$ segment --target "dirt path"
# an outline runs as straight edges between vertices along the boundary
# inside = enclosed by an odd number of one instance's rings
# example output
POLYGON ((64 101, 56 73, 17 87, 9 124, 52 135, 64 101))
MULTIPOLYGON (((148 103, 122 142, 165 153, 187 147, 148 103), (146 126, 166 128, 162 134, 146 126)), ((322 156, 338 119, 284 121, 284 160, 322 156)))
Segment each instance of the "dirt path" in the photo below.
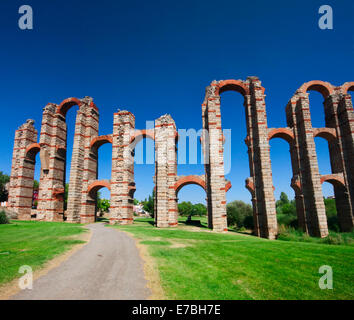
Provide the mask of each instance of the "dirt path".
POLYGON ((136 248, 135 241, 123 232, 118 232, 114 229, 106 227, 101 223, 97 223, 86 226, 92 231, 92 236, 88 244, 76 252, 56 268, 34 281, 32 290, 27 289, 11 297, 11 299, 41 300, 86 299, 91 300, 108 299, 147 299, 152 292, 146 287, 147 283, 144 277, 143 267, 143 263, 136 248))

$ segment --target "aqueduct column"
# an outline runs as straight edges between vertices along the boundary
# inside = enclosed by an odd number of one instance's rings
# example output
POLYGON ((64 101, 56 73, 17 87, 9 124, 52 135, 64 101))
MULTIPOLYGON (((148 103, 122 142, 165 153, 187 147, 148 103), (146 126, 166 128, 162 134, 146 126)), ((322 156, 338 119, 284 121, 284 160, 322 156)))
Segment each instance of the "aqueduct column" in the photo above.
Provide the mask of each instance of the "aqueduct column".
POLYGON ((205 167, 206 186, 208 210, 208 226, 216 231, 227 231, 226 200, 223 151, 223 136, 221 123, 220 100, 219 92, 216 92, 217 82, 213 82, 207 89, 205 99, 203 105, 203 136, 202 141, 204 157, 205 167))
POLYGON ((173 227, 177 225, 178 221, 177 199, 174 187, 177 177, 176 135, 176 127, 174 121, 170 115, 164 115, 155 121, 155 200, 155 223, 157 227, 173 227))
POLYGON ((15 137, 12 162, 8 200, 8 207, 18 214, 18 219, 23 220, 31 220, 31 213, 33 193, 34 168, 35 164, 32 160, 26 158, 26 150, 29 145, 37 142, 37 131, 34 127, 34 120, 27 120, 15 133, 15 137))
POLYGON ((84 180, 84 170, 83 165, 85 161, 85 146, 89 145, 92 138, 91 134, 98 135, 98 110, 90 97, 86 97, 76 103, 79 107, 76 118, 74 140, 71 163, 69 188, 68 197, 68 203, 66 216, 68 222, 76 223, 80 223, 80 214, 82 199, 82 195, 84 180))
POLYGON ((347 183, 347 190, 348 194, 351 204, 351 213, 345 217, 343 217, 344 221, 343 220, 344 231, 352 231, 354 224, 354 156, 354 114, 352 102, 350 94, 345 93, 340 97, 337 114, 338 118, 337 135, 340 141, 342 149, 343 167, 343 173, 345 180, 347 183))
POLYGON ((114 114, 113 136, 112 149, 112 162, 111 185, 111 204, 110 209, 111 215, 110 220, 110 224, 129 224, 133 223, 133 204, 135 188, 134 175, 134 160, 133 151, 130 142, 134 134, 135 122, 135 118, 133 114, 127 111, 120 111, 114 114))
MULTIPOLYGON (((86 122, 84 127, 85 129, 85 138, 83 170, 83 175, 81 195, 80 223, 91 223, 95 222, 96 204, 96 199, 92 200, 91 196, 88 191, 89 184, 97 179, 98 175, 98 168, 97 164, 98 160, 98 148, 91 149, 91 141, 98 136, 99 124, 99 115, 97 109, 92 109, 87 112, 86 110, 86 122)), ((95 195, 97 198, 97 191, 95 195)))
POLYGON ((44 109, 40 137, 40 154, 41 166, 37 215, 37 220, 56 221, 63 221, 64 209, 64 194, 65 172, 66 144, 66 127, 65 118, 57 112, 57 105, 53 104, 48 104, 44 109))
POLYGON ((254 174, 252 177, 254 186, 255 202, 257 207, 255 211, 258 215, 257 223, 259 230, 259 236, 271 239, 275 239, 277 235, 277 223, 273 184, 270 157, 270 150, 268 136, 268 131, 266 110, 264 90, 258 77, 248 77, 247 81, 249 84, 249 96, 246 96, 246 116, 251 117, 249 124, 248 131, 250 141, 249 148, 250 162, 253 162, 254 174))
POLYGON ((309 107, 308 93, 304 93, 298 92, 291 100, 288 109, 289 116, 292 115, 292 119, 288 126, 293 125, 295 143, 293 148, 298 148, 297 153, 299 157, 299 165, 300 179, 299 184, 301 188, 304 199, 304 206, 305 206, 307 229, 310 235, 324 237, 328 235, 327 221, 326 216, 321 183, 314 140, 313 131, 309 107))

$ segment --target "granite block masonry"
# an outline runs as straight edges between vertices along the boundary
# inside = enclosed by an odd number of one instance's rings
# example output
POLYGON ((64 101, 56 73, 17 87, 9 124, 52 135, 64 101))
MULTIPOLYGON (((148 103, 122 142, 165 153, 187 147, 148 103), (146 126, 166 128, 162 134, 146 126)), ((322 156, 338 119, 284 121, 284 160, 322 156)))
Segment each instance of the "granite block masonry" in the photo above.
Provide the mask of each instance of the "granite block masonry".
POLYGON ((218 232, 227 232, 226 193, 232 184, 224 178, 224 139, 221 120, 220 95, 226 91, 235 91, 243 95, 246 118, 247 135, 245 142, 248 148, 250 175, 245 182, 252 198, 255 235, 274 240, 278 234, 269 141, 274 138, 282 138, 289 144, 293 176, 289 183, 294 190, 299 227, 312 236, 324 237, 329 235, 321 184, 327 181, 333 185, 340 228, 344 231, 354 230, 354 115, 352 101, 349 91, 354 91, 354 82, 347 82, 338 88, 324 81, 311 81, 302 85, 289 101, 285 109, 287 128, 268 128, 264 88, 257 77, 249 77, 245 80, 228 80, 214 81, 207 87, 202 107, 202 121, 203 127, 201 139, 205 169, 205 175, 177 176, 177 158, 178 136, 176 124, 168 113, 155 120, 154 129, 141 130, 135 129, 135 116, 127 110, 118 110, 113 117, 112 134, 99 136, 99 110, 90 97, 65 99, 60 105, 49 103, 44 109, 39 138, 33 120, 27 120, 15 133, 8 203, 9 209, 17 213, 19 220, 65 221, 71 223, 90 223, 96 221, 97 203, 97 192, 104 187, 111 191, 110 224, 133 224, 133 203, 135 190, 134 173, 134 153, 136 144, 142 139, 153 139, 155 146, 155 204, 154 208, 155 226, 159 228, 177 227, 178 223, 178 193, 185 185, 194 184, 201 186, 206 192, 208 227, 218 232), (78 106, 76 118, 68 191, 67 209, 64 202, 67 159, 67 133, 66 116, 68 109, 78 106), (309 93, 311 89, 320 92, 324 99, 325 128, 312 127, 309 105, 309 93), (112 168, 110 180, 98 180, 98 149, 105 143, 112 143, 112 168), (315 136, 327 139, 332 173, 325 175, 319 173, 316 150, 314 140, 315 136), (37 210, 33 214, 32 203, 34 172, 37 153, 41 163, 37 210))

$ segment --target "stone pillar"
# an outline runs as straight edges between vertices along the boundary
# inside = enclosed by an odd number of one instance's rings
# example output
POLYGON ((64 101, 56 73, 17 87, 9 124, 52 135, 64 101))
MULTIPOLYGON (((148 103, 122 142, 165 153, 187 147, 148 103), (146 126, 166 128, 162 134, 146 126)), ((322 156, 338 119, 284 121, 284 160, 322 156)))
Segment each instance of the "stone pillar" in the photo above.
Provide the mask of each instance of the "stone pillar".
POLYGON ((26 149, 32 144, 37 142, 37 131, 34 127, 34 120, 27 120, 27 122, 18 128, 15 133, 15 137, 12 162, 12 166, 9 186, 8 207, 18 214, 18 220, 31 220, 31 213, 33 193, 34 171, 35 162, 33 158, 31 159, 26 157, 26 149))
POLYGON ((87 104, 85 110, 85 123, 84 127, 85 129, 84 134, 85 138, 83 170, 83 175, 81 195, 80 223, 91 223, 95 222, 97 199, 97 191, 89 194, 88 189, 89 185, 93 182, 98 178, 98 148, 91 149, 90 145, 92 140, 98 136, 99 124, 99 114, 97 108, 94 108, 91 104, 87 104))
MULTIPOLYGON (((201 137, 201 141, 203 153, 203 161, 205 169, 205 179, 206 183, 205 187, 206 197, 207 208, 208 228, 212 228, 213 223, 212 222, 212 211, 211 196, 210 198, 211 192, 210 184, 208 182, 210 175, 209 152, 209 147, 208 114, 207 107, 208 91, 210 91, 210 87, 207 87, 205 100, 202 105, 202 119, 203 129, 201 137)), ((215 88, 212 89, 215 90, 215 88)))
POLYGON ((275 239, 277 235, 277 223, 273 184, 272 177, 270 157, 270 149, 268 137, 268 133, 267 118, 265 104, 265 97, 261 83, 257 77, 248 77, 247 82, 249 85, 249 90, 250 96, 245 98, 250 105, 245 107, 251 110, 251 116, 252 124, 249 129, 251 158, 253 162, 254 170, 254 174, 253 179, 255 196, 257 205, 258 223, 260 236, 271 239, 275 239))
MULTIPOLYGON (((80 213, 82 201, 82 195, 84 175, 85 148, 91 139, 91 137, 86 134, 87 130, 91 125, 91 119, 97 117, 97 119, 92 121, 97 123, 97 128, 98 128, 98 117, 97 108, 90 97, 86 97, 80 100, 76 118, 74 140, 71 163, 68 198, 67 211, 66 213, 68 222, 75 223, 80 223, 80 213), (96 116, 93 113, 96 112, 96 116)), ((91 129, 98 134, 98 130, 94 127, 91 129)))
POLYGON ((44 109, 43 114, 40 138, 41 152, 40 150, 41 167, 38 204, 37 211, 37 220, 54 221, 63 221, 64 215, 65 160, 66 156, 66 127, 65 118, 56 112, 57 106, 53 104, 48 104, 44 109))
POLYGON ((111 205, 110 209, 111 215, 110 220, 110 224, 133 224, 133 204, 135 188, 134 175, 134 152, 130 144, 134 134, 135 122, 135 118, 133 114, 124 110, 114 114, 113 140, 112 147, 112 163, 111 186, 111 205))
MULTIPOLYGON (((346 185, 348 196, 350 200, 351 206, 351 212, 344 217, 343 217, 341 225, 343 231, 349 231, 353 230, 354 220, 354 214, 353 210, 354 206, 354 141, 354 114, 352 102, 350 94, 344 94, 339 98, 338 113, 337 111, 338 120, 337 135, 339 139, 342 149, 343 167, 343 175, 347 185, 346 185)), ((340 218, 339 214, 338 216, 339 220, 340 218)))
POLYGON ((204 110, 203 125, 207 132, 203 133, 205 137, 208 136, 208 139, 203 137, 203 146, 205 161, 205 167, 206 187, 208 202, 208 226, 215 231, 222 232, 227 231, 226 200, 223 152, 223 136, 221 123, 220 102, 220 97, 215 88, 218 84, 214 82, 207 89, 204 110))
POLYGON ((157 227, 173 227, 177 225, 178 221, 178 211, 175 191, 174 186, 177 176, 176 149, 175 141, 176 137, 176 127, 171 115, 164 115, 155 121, 155 200, 155 223, 157 227))
POLYGON ((298 151, 301 175, 300 180, 304 201, 306 216, 307 228, 310 235, 324 237, 328 235, 327 221, 326 216, 319 171, 312 127, 309 106, 308 93, 304 93, 298 92, 292 101, 292 110, 295 114, 296 120, 294 124, 294 137, 298 151))
POLYGON ((295 199, 297 215, 298 223, 299 228, 308 234, 308 224, 305 210, 305 206, 303 193, 301 183, 300 156, 299 151, 300 151, 298 139, 295 139, 296 131, 294 134, 294 129, 297 125, 296 113, 295 112, 296 100, 292 98, 289 102, 286 108, 286 116, 288 128, 293 131, 293 138, 291 142, 289 142, 292 170, 293 176, 291 182, 291 186, 295 193, 295 199))

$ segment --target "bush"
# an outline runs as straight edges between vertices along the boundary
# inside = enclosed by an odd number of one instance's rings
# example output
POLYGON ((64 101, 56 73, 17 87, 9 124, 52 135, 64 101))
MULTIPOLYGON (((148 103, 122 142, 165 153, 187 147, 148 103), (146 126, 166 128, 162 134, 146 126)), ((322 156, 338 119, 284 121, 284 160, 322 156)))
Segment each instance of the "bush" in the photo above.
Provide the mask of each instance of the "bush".
POLYGON ((1 211, 0 214, 0 224, 8 224, 9 222, 9 221, 6 215, 5 211, 1 211))
POLYGON ((328 236, 324 238, 312 237, 301 231, 291 227, 288 227, 284 225, 280 225, 278 230, 279 232, 278 236, 278 240, 288 241, 307 242, 317 243, 322 244, 341 245, 345 245, 354 246, 354 232, 348 233, 339 233, 331 231, 328 236))
POLYGON ((192 204, 191 202, 185 202, 185 201, 178 204, 178 211, 180 215, 185 216, 202 216, 207 214, 207 210, 206 206, 200 203, 196 204, 192 204))
POLYGON ((242 201, 240 201, 236 200, 227 204, 227 220, 228 226, 238 228, 236 229, 244 228, 248 228, 252 229, 253 227, 253 211, 251 205, 247 204, 242 201))

